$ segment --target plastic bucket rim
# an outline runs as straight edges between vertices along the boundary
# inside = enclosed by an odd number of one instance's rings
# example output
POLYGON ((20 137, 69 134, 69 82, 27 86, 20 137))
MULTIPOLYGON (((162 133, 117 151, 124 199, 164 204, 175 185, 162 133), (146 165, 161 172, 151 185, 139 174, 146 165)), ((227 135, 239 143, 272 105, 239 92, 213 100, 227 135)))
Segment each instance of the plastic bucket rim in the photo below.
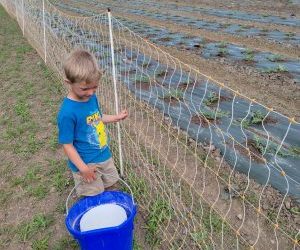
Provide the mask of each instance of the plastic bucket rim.
POLYGON ((76 238, 79 238, 83 236, 91 235, 95 235, 96 234, 108 232, 113 230, 116 231, 122 230, 124 228, 132 221, 133 221, 133 218, 136 214, 136 207, 135 205, 131 214, 128 218, 126 218, 128 219, 118 226, 113 227, 109 227, 100 229, 96 229, 84 232, 79 231, 74 229, 73 228, 68 222, 66 222, 68 230, 73 236, 80 236, 76 238))
MULTIPOLYGON (((137 208, 136 203, 132 203, 133 207, 129 217, 121 224, 117 226, 113 227, 104 228, 100 229, 96 229, 84 232, 79 231, 74 229, 69 222, 68 217, 68 215, 77 204, 84 199, 88 199, 88 197, 83 197, 83 198, 79 200, 75 203, 73 205, 69 210, 69 212, 66 216, 65 220, 65 224, 69 232, 74 236, 81 236, 97 234, 101 232, 102 233, 107 231, 116 230, 120 230, 125 227, 132 221, 136 214, 137 208)), ((119 191, 105 191, 102 193, 95 196, 99 196, 105 192, 109 192, 118 193, 127 196, 128 198, 132 198, 133 197, 129 194, 125 192, 119 191)), ((107 202, 102 204, 115 204, 119 205, 123 207, 122 205, 117 203, 118 202, 107 202)), ((94 206, 89 209, 91 209, 97 206, 97 205, 94 206)))

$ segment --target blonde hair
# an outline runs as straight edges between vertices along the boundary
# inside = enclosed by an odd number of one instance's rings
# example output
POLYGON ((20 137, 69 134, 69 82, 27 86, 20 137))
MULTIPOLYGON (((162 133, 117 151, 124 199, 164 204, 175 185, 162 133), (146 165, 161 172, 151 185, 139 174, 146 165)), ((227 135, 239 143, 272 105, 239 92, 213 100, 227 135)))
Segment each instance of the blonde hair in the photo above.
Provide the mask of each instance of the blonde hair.
POLYGON ((65 61, 63 66, 66 78, 70 81, 71 84, 84 82, 87 84, 93 83, 99 81, 102 75, 98 67, 96 59, 91 53, 86 50, 82 49, 77 49, 71 53, 65 61))

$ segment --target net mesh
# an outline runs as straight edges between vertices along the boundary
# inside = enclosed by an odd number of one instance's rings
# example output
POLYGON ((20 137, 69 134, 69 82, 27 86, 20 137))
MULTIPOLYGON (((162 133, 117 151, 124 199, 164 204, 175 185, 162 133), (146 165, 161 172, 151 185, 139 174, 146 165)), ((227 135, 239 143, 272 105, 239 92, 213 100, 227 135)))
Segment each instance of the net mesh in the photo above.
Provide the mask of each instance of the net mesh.
POLYGON ((118 133, 116 125, 108 125, 115 162, 124 167, 124 178, 131 187, 145 221, 145 237, 148 245, 156 249, 250 249, 264 249, 268 246, 273 249, 299 249, 299 217, 300 179, 296 166, 300 166, 300 124, 293 119, 287 117, 229 88, 174 57, 132 31, 118 18, 112 17, 113 48, 115 63, 115 71, 113 72, 111 43, 109 35, 109 21, 107 13, 86 17, 74 16, 64 13, 47 1, 27 0, 6 1, 0 0, 5 9, 18 21, 23 33, 45 61, 63 80, 62 63, 70 51, 77 47, 85 48, 94 54, 103 72, 103 78, 97 95, 105 113, 114 113, 116 109, 113 78, 115 72, 117 85, 118 109, 126 108, 131 116, 120 124, 123 157, 119 158, 118 133))

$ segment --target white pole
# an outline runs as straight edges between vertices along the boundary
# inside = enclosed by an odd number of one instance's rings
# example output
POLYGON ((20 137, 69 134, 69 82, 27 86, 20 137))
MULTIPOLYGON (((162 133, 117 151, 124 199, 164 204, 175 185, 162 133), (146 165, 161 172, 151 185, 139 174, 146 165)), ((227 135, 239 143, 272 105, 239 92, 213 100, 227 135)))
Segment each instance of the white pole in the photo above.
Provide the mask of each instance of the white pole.
POLYGON ((22 23, 22 27, 23 37, 25 33, 24 31, 25 23, 24 25, 25 22, 24 17, 25 19, 24 8, 24 0, 22 0, 22 14, 23 18, 22 23))
POLYGON ((15 2, 15 8, 16 14, 16 18, 18 21, 17 8, 17 0, 13 1, 15 2))
MULTIPOLYGON (((119 107, 118 100, 117 90, 116 73, 115 68, 114 53, 114 49, 113 36, 112 29, 111 14, 110 9, 108 9, 108 13, 109 29, 110 37, 111 51, 112 67, 112 71, 114 87, 115 102, 115 106, 116 114, 120 113, 119 112, 119 110, 118 105, 119 107)), ((122 178, 124 176, 123 161, 122 153, 121 140, 120 125, 121 124, 117 123, 118 142, 119 148, 119 152, 120 170, 120 174, 122 178)))
POLYGON ((46 47, 46 33, 45 18, 45 7, 44 0, 43 1, 43 31, 44 35, 43 33, 44 37, 44 60, 46 64, 46 58, 47 60, 46 56, 47 54, 46 47))

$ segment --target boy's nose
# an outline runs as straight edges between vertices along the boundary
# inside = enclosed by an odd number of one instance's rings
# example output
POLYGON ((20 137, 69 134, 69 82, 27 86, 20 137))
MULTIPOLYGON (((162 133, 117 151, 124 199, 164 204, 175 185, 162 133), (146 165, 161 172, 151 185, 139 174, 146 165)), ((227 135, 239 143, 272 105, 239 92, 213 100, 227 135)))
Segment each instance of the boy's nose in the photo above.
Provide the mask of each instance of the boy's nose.
POLYGON ((91 96, 97 91, 93 90, 89 90, 88 93, 89 96, 91 96))

